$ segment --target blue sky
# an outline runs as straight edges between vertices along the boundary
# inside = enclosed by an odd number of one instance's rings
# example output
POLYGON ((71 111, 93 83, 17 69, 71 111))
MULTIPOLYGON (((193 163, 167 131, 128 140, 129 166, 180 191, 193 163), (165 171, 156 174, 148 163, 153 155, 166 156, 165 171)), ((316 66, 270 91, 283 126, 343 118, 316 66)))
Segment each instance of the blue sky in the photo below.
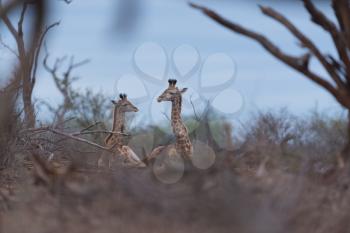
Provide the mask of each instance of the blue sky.
MULTIPOLYGON (((112 98, 116 96, 118 88, 129 94, 130 98, 136 98, 148 93, 151 98, 166 86, 166 80, 157 85, 147 82, 140 72, 135 71, 134 55, 138 48, 144 46, 146 52, 137 55, 140 59, 138 67, 144 67, 158 79, 176 77, 171 56, 176 48, 186 45, 189 50, 180 50, 176 65, 180 68, 192 67, 188 63, 210 64, 213 66, 203 66, 193 74, 187 82, 178 81, 180 86, 185 85, 191 89, 190 96, 201 95, 198 84, 202 77, 206 77, 205 81, 212 84, 231 78, 232 68, 225 56, 231 57, 234 62, 234 81, 226 87, 226 96, 217 97, 216 104, 223 111, 236 109, 241 103, 236 94, 240 93, 244 100, 243 109, 233 117, 242 117, 258 109, 287 107, 300 116, 316 106, 325 111, 337 111, 341 109, 329 94, 272 57, 257 43, 231 32, 215 23, 187 5, 187 1, 157 0, 137 1, 141 4, 135 27, 130 33, 115 29, 117 1, 107 0, 75 0, 69 6, 59 1, 54 3, 55 9, 50 17, 50 22, 61 20, 61 25, 50 32, 47 41, 52 60, 56 57, 67 55, 74 55, 76 60, 91 59, 90 63, 76 70, 75 75, 82 78, 74 85, 81 89, 89 88, 97 91, 101 91, 112 98), (170 68, 164 73, 167 63, 170 68), (218 56, 211 57, 214 53, 218 56), (213 62, 207 62, 212 58, 213 62)), ((212 8, 226 17, 272 37, 273 41, 286 51, 296 55, 301 53, 294 38, 282 26, 261 14, 256 4, 269 5, 282 12, 308 35, 313 38, 324 52, 335 53, 330 37, 316 26, 309 22, 309 17, 299 1, 256 1, 235 0, 237 1, 195 1, 212 8)), ((58 103, 60 98, 48 73, 40 68, 38 84, 35 89, 35 97, 45 99, 53 103, 58 103)), ((4 48, 0 48, 0 72, 8 71, 13 57, 4 48)), ((330 18, 334 17, 326 1, 318 5, 330 18)), ((1 26, 1 37, 11 45, 11 38, 1 26)), ((139 104, 144 113, 151 109, 147 102, 142 102, 139 97, 139 104)), ((316 63, 311 64, 318 74, 326 75, 324 70, 316 63)), ((212 99, 221 93, 217 92, 202 95, 212 99)), ((161 110, 155 108, 155 115, 161 110)))

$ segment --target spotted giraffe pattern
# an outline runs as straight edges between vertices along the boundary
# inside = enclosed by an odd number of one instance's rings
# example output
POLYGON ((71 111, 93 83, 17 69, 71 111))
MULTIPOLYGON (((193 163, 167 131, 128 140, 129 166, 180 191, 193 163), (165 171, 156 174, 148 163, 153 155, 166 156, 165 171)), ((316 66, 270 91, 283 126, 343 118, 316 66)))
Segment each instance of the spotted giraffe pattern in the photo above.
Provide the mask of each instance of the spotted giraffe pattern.
MULTIPOLYGON (((115 101, 111 101, 114 105, 113 124, 112 130, 113 134, 109 134, 105 139, 105 145, 109 148, 116 154, 121 155, 124 160, 123 163, 124 165, 129 166, 144 167, 145 165, 139 158, 132 149, 125 144, 124 136, 125 130, 125 112, 137 112, 138 110, 127 98, 125 94, 121 94, 120 98, 117 102, 115 101)), ((109 162, 109 167, 110 165, 110 159, 109 162)))
POLYGON ((124 135, 122 134, 120 134, 117 132, 124 133, 125 133, 125 113, 121 107, 119 105, 115 104, 114 109, 113 119, 113 123, 112 132, 115 132, 119 134, 110 134, 105 138, 105 145, 108 147, 119 147, 123 145, 124 143, 124 135))
POLYGON ((172 101, 171 123, 174 135, 175 135, 176 139, 175 147, 177 152, 182 155, 188 158, 191 158, 193 151, 193 147, 188 134, 188 131, 185 125, 182 120, 181 116, 181 112, 182 98, 180 91, 177 95, 175 95, 172 101))
POLYGON ((181 155, 186 158, 191 159, 193 152, 193 147, 188 134, 188 131, 181 117, 182 98, 182 94, 188 89, 186 88, 180 89, 176 87, 176 80, 168 80, 169 85, 167 89, 157 98, 158 102, 166 101, 170 101, 172 103, 171 120, 171 124, 173 132, 176 138, 176 143, 165 146, 160 146, 154 149, 147 157, 146 162, 154 158, 159 155, 162 151, 167 150, 170 155, 170 152, 175 149, 177 154, 181 155))

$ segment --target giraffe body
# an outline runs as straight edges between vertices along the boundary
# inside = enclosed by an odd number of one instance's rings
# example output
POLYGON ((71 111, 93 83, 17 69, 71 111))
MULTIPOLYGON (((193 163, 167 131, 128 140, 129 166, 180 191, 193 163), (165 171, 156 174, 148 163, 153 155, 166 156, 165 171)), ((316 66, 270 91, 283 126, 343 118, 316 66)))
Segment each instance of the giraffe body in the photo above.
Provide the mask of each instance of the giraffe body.
MULTIPOLYGON (((115 133, 108 135, 105 139, 105 145, 113 151, 114 155, 118 154, 118 155, 122 156, 123 160, 123 165, 130 167, 145 167, 145 165, 139 158, 136 154, 129 146, 125 145, 125 112, 137 112, 138 110, 127 98, 125 94, 124 95, 120 94, 120 100, 116 102, 117 101, 111 101, 114 105, 114 111, 112 132, 115 133)), ((109 168, 111 165, 111 159, 108 160, 109 168)), ((99 167, 101 163, 100 158, 98 163, 99 167)))
POLYGON ((172 103, 171 120, 171 124, 173 132, 175 136, 176 140, 175 144, 172 144, 155 148, 147 158, 148 161, 156 157, 161 153, 165 153, 171 156, 173 153, 183 156, 184 158, 191 159, 193 152, 193 147, 189 137, 187 128, 183 122, 181 116, 182 98, 182 94, 188 89, 186 88, 180 90, 176 86, 176 80, 169 80, 169 87, 157 98, 158 102, 166 101, 170 101, 172 103))

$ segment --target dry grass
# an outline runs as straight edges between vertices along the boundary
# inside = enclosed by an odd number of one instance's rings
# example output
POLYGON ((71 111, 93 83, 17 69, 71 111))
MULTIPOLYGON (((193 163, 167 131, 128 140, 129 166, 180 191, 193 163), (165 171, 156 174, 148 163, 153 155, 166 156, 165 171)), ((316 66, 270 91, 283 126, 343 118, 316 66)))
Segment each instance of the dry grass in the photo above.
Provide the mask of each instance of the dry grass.
MULTIPOLYGON (((78 232, 201 232, 346 232, 347 228, 348 209, 350 203, 347 172, 336 174, 331 181, 286 172, 279 169, 268 169, 264 175, 258 177, 239 172, 227 165, 228 161, 224 158, 213 167, 205 171, 195 169, 188 171, 180 182, 172 185, 165 185, 155 179, 151 169, 127 169, 117 166, 112 170, 97 170, 77 169, 52 193, 44 186, 35 186, 29 171, 19 172, 15 181, 2 181, 11 186, 11 193, 8 193, 7 208, 1 212, 2 232, 78 232)), ((223 154, 219 156, 233 156, 223 154)), ((231 163, 238 162, 233 159, 231 163)))

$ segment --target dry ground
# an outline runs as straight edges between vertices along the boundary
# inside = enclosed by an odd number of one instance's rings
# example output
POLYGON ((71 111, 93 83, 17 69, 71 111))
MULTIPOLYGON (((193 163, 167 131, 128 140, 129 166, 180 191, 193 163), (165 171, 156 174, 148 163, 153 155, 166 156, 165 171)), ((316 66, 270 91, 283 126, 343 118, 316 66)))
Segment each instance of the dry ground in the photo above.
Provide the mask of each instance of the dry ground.
POLYGON ((65 178, 56 178, 52 187, 34 183, 32 171, 25 168, 7 169, 2 171, 1 180, 1 232, 5 233, 80 232, 227 232, 257 232, 261 233, 288 232, 340 232, 348 232, 350 200, 347 169, 336 172, 325 165, 314 164, 307 166, 307 173, 299 169, 293 170, 284 166, 285 161, 280 158, 266 160, 260 159, 255 155, 247 154, 239 157, 231 153, 220 152, 214 166, 209 170, 189 169, 178 183, 170 185, 163 184, 156 179, 150 167, 143 169, 128 169, 115 165, 112 170, 78 166, 65 178), (318 166, 325 168, 319 172, 318 166))

